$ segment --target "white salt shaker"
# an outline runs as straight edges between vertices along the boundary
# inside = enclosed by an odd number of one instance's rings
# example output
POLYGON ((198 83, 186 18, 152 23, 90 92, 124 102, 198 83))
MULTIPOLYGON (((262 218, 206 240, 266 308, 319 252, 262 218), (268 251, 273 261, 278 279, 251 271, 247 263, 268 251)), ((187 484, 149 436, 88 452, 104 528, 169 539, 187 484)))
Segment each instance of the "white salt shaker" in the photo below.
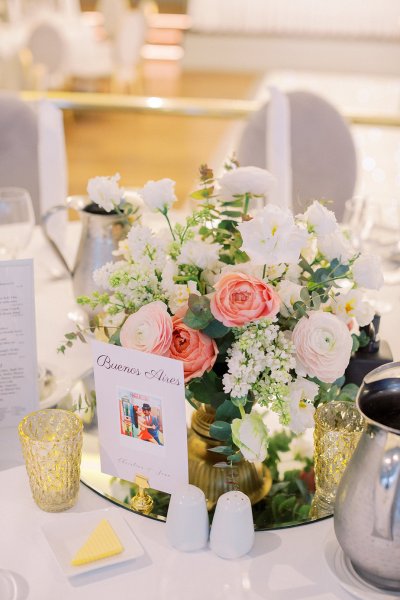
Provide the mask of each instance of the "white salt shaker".
POLYGON ((233 559, 238 558, 248 553, 253 546, 255 538, 252 510, 249 498, 243 493, 239 491, 231 491, 222 495, 218 500, 212 524, 210 538, 210 546, 212 551, 220 557, 228 559, 233 559))
POLYGON ((205 496, 203 491, 194 485, 188 484, 179 487, 171 496, 167 517, 166 526, 167 538, 170 544, 175 548, 184 552, 200 550, 206 546, 209 536, 209 522, 205 496))

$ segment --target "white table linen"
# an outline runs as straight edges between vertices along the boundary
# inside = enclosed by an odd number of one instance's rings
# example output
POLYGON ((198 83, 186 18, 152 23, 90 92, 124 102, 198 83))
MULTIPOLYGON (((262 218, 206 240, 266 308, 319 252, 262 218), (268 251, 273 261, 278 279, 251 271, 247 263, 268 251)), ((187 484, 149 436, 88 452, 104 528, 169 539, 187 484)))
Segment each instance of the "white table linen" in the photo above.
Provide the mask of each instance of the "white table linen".
MULTIPOLYGON (((257 533, 254 547, 248 555, 238 560, 229 561, 219 558, 208 549, 192 553, 181 553, 168 546, 164 524, 119 509, 134 531, 145 550, 145 555, 135 561, 91 573, 74 580, 63 575, 50 549, 41 529, 43 524, 57 521, 58 515, 41 511, 32 500, 24 465, 0 471, 0 520, 1 524, 0 567, 15 572, 21 590, 19 599, 40 600, 86 600, 91 597, 100 600, 120 597, 165 600, 262 600, 349 600, 353 597, 342 589, 325 562, 324 549, 333 536, 333 519, 328 519, 317 523, 281 530, 257 533)), ((69 278, 53 279, 50 273, 57 265, 38 228, 27 254, 35 257, 36 308, 38 351, 39 361, 67 372, 72 379, 91 366, 90 347, 79 343, 63 357, 55 352, 64 332, 73 330, 66 313, 73 307, 73 296, 69 278)), ((108 501, 81 485, 78 503, 66 515, 113 506, 108 501)), ((22 463, 22 458, 17 456, 18 446, 16 431, 2 429, 0 433, 0 455, 3 461, 6 455, 15 462, 9 465, 22 463)), ((382 334, 391 344, 397 359, 400 355, 400 346, 396 330, 396 309, 382 318, 382 334)), ((385 300, 397 302, 399 291, 398 287, 388 288, 385 300)), ((69 231, 76 235, 75 224, 69 231)))

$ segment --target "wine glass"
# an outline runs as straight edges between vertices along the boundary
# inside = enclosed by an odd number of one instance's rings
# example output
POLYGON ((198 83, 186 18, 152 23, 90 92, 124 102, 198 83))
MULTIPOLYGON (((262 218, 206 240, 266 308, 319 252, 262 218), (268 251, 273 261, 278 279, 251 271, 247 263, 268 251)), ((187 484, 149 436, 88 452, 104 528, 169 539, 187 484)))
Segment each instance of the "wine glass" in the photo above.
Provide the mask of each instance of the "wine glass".
POLYGON ((28 191, 22 188, 12 187, 0 188, 0 259, 8 258, 15 259, 20 252, 27 246, 31 238, 35 224, 35 220, 31 197, 28 191))

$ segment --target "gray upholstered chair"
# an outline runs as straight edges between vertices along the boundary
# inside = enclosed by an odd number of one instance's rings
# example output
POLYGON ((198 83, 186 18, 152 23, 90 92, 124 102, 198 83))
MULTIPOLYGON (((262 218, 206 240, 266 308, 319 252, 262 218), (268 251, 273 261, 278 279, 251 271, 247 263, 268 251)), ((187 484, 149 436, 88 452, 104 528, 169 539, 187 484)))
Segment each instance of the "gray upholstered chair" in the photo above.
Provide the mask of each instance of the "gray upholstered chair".
MULTIPOLYGON (((316 199, 330 201, 329 208, 334 211, 339 221, 342 219, 346 201, 353 196, 357 175, 357 161, 355 147, 349 127, 335 107, 321 97, 306 91, 294 91, 288 93, 290 112, 290 125, 293 209, 295 213, 302 212, 309 203, 316 199)), ((252 165, 268 169, 268 158, 266 154, 266 145, 267 133, 266 129, 268 104, 264 106, 252 116, 245 127, 238 145, 237 157, 241 166, 252 165)))
POLYGON ((10 94, 0 94, 0 187, 14 186, 27 189, 31 196, 34 208, 36 221, 40 222, 40 215, 52 205, 65 202, 67 191, 67 177, 64 135, 62 120, 62 115, 58 109, 45 101, 29 104, 10 94))

